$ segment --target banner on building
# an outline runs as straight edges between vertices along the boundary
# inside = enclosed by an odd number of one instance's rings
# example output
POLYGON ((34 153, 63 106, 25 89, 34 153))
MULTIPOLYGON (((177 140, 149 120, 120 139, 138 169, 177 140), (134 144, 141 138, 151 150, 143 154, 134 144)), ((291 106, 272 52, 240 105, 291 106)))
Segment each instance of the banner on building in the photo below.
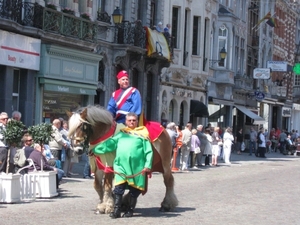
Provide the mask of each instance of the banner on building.
POLYGON ((40 66, 40 58, 41 40, 13 33, 0 30, 0 64, 9 66, 14 67, 29 69, 35 70, 39 70, 40 66))
POLYGON ((148 27, 146 27, 147 41, 147 55, 150 56, 154 56, 156 55, 164 57, 170 61, 170 52, 168 44, 164 35, 161 33, 155 30, 153 30, 148 27))

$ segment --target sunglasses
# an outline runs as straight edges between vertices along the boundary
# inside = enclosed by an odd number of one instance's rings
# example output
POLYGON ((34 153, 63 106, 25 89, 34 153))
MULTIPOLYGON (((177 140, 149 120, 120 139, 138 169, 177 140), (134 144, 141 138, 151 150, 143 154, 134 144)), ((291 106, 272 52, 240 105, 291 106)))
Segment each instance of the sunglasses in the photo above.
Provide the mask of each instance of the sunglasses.
POLYGON ((32 141, 32 139, 28 140, 25 141, 32 141))
POLYGON ((130 122, 135 122, 137 120, 126 120, 130 122))

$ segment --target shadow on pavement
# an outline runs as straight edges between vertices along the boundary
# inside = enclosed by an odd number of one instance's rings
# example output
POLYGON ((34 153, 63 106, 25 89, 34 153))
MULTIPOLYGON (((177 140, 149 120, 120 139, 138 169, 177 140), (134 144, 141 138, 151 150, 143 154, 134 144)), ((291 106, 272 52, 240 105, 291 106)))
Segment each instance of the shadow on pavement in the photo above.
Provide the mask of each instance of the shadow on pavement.
POLYGON ((181 213, 188 211, 193 211, 197 210, 195 208, 181 207, 176 207, 175 211, 165 212, 160 212, 158 207, 152 207, 148 208, 136 208, 134 212, 134 217, 166 217, 166 218, 170 217, 174 217, 181 216, 181 213))

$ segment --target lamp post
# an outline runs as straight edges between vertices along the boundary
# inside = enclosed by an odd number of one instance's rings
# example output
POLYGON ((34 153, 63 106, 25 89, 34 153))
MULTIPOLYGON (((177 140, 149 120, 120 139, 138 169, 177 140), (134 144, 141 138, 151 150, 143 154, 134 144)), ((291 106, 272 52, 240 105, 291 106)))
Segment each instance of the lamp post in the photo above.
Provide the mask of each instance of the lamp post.
POLYGON ((123 17, 121 10, 120 11, 119 7, 116 7, 116 8, 112 14, 114 24, 118 26, 118 25, 122 23, 123 17))
POLYGON ((211 59, 210 62, 211 65, 214 65, 216 63, 224 63, 225 57, 226 59, 227 53, 225 47, 223 47, 219 53, 220 53, 220 59, 216 60, 211 59))

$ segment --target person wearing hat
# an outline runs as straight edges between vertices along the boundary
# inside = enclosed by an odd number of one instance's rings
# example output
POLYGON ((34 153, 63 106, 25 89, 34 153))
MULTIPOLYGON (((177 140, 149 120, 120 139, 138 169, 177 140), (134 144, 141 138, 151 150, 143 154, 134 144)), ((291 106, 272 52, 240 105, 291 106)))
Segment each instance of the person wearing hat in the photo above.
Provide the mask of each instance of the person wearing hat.
POLYGON ((128 71, 122 70, 117 74, 118 84, 120 85, 120 89, 119 89, 112 93, 112 96, 108 103, 107 110, 111 112, 117 123, 125 123, 125 119, 126 115, 130 112, 133 112, 139 116, 140 116, 142 107, 142 102, 140 93, 136 88, 132 87, 130 87, 129 82, 129 76, 127 72, 128 71))

